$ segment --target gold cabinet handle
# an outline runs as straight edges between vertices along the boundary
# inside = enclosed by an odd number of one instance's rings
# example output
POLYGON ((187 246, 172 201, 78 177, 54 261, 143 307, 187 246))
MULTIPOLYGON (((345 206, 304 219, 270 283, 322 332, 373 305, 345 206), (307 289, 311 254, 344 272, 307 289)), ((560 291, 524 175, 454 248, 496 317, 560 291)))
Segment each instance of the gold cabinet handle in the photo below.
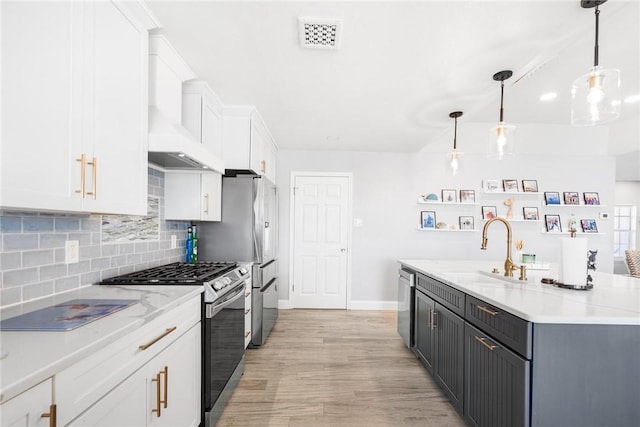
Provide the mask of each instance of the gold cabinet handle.
POLYGON ((92 195, 94 200, 96 199, 97 193, 97 158, 93 157, 91 162, 87 162, 87 164, 92 166, 92 190, 93 191, 85 193, 88 195, 92 195))
POLYGON ((481 306, 477 306, 478 309, 484 312, 493 316, 494 316, 500 313, 497 311, 493 311, 487 308, 488 307, 481 306))
POLYGON ((483 338, 476 336, 474 336, 476 340, 486 347, 487 348, 492 351, 496 348, 500 346, 497 345, 493 345, 489 344, 486 342, 486 338, 483 337, 483 338))
POLYGON ((165 378, 164 385, 164 400, 162 400, 163 405, 164 403, 164 408, 166 409, 168 405, 168 382, 169 380, 168 375, 169 369, 168 371, 168 366, 165 366, 163 371, 160 372, 160 374, 164 374, 165 378))
POLYGON ((49 412, 47 413, 43 413, 41 414, 41 418, 49 418, 49 427, 56 427, 57 417, 57 408, 55 404, 51 404, 49 408, 49 412))
POLYGON ((86 194, 86 154, 82 154, 80 159, 75 159, 75 160, 80 163, 80 169, 81 174, 80 183, 80 190, 75 190, 75 193, 80 193, 81 197, 84 198, 86 194))
POLYGON ((436 317, 437 313, 436 310, 432 310, 431 315, 431 329, 436 329, 437 325, 436 324, 436 317))
POLYGON ((266 162, 267 161, 263 160, 261 162, 261 173, 266 173, 266 162))
POLYGON ((152 409, 152 413, 157 413, 157 418, 161 417, 162 400, 161 397, 161 372, 160 372, 155 375, 157 376, 150 381, 155 382, 157 383, 156 394, 156 409, 152 409))
POLYGON ((207 216, 209 213, 209 194, 205 192, 204 197, 205 205, 204 212, 207 216))
POLYGON ((247 331, 244 336, 245 338, 249 337, 249 336, 251 332, 252 331, 247 331))
POLYGON ((168 328, 160 335, 148 343, 139 346, 139 350, 143 351, 150 347, 157 342, 178 328, 175 325, 174 327, 168 328))

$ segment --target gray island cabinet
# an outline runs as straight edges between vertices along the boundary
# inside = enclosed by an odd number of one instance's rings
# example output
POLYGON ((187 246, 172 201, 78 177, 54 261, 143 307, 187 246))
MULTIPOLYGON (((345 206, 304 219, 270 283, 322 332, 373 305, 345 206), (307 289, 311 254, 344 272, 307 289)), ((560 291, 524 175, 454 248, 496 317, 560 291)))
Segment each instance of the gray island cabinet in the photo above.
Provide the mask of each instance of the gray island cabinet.
POLYGON ((554 277, 554 271, 530 272, 526 283, 480 273, 491 270, 488 266, 475 262, 400 260, 401 266, 416 273, 415 324, 415 353, 451 401, 452 405, 470 425, 500 427, 640 426, 640 280, 598 272, 594 277, 595 287, 592 291, 572 291, 541 284, 540 277, 554 277))

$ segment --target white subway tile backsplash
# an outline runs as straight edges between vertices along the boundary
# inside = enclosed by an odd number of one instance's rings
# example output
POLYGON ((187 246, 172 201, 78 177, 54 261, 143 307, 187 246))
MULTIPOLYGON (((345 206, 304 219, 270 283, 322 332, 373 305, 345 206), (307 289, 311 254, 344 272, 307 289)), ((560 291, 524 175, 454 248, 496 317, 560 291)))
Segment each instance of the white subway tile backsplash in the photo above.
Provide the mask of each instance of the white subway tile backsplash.
MULTIPOLYGON (((188 223, 183 221, 164 221, 164 173, 149 168, 149 194, 155 196, 153 209, 149 209, 159 222, 159 232, 155 240, 150 240, 119 243, 102 243, 102 224, 105 217, 100 215, 39 213, 0 211, 0 306, 6 306, 98 283, 106 278, 168 263, 181 261, 188 223), (80 262, 66 265, 64 245, 66 240, 78 240, 80 244, 80 262), (178 249, 170 249, 172 233, 178 236, 178 249)), ((141 217, 131 217, 132 222, 140 221, 141 217)), ((118 233, 113 228, 109 232, 118 233)))

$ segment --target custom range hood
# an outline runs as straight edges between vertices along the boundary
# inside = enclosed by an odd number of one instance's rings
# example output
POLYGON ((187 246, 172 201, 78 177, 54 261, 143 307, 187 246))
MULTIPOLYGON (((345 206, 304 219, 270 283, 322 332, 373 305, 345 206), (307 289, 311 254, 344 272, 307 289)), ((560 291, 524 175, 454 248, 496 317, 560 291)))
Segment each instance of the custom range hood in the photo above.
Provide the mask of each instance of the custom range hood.
POLYGON ((162 35, 152 35, 149 39, 149 117, 148 158, 149 162, 168 170, 210 170, 224 173, 224 165, 221 159, 203 146, 182 124, 182 82, 196 78, 196 76, 162 35))

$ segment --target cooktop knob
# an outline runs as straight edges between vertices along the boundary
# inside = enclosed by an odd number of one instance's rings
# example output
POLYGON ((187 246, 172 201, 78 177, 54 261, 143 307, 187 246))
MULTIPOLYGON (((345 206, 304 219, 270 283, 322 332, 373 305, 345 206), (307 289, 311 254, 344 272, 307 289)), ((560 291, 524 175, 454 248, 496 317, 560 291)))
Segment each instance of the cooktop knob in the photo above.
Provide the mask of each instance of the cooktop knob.
POLYGON ((219 290, 221 289, 225 286, 221 281, 217 280, 213 282, 213 287, 215 290, 219 290))

